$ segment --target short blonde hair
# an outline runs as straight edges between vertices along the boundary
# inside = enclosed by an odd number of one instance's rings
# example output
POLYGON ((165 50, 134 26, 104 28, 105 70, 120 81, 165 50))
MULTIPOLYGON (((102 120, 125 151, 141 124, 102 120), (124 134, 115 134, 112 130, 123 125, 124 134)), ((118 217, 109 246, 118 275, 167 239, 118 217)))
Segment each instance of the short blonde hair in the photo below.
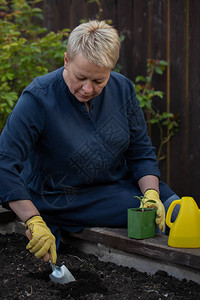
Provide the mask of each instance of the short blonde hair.
POLYGON ((91 21, 81 24, 74 29, 72 31, 69 36, 67 45, 67 49, 68 59, 72 61, 76 54, 82 54, 87 59, 98 66, 113 69, 115 66, 119 58, 120 46, 120 41, 118 33, 116 29, 109 25, 104 21, 91 20, 91 21))

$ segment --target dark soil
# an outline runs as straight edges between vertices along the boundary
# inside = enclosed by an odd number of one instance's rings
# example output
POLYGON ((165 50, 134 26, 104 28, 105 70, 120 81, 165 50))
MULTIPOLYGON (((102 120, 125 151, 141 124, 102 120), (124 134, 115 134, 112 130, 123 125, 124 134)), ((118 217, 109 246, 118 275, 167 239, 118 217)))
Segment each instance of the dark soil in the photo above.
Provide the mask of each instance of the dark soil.
POLYGON ((180 281, 173 277, 169 276, 164 271, 159 271, 154 275, 149 275, 139 272, 132 268, 121 267, 111 263, 100 262, 95 256, 83 254, 75 249, 61 245, 58 255, 57 265, 65 264, 77 280, 64 285, 56 285, 50 281, 49 276, 51 272, 51 268, 49 264, 37 259, 26 250, 27 239, 24 236, 12 234, 13 235, 0 235, 0 300, 14 300, 29 299, 40 300, 45 299, 56 300, 63 299, 74 300, 78 299, 83 300, 99 300, 103 299, 110 300, 154 299, 168 299, 172 300, 179 299, 200 299, 200 286, 193 282, 184 280, 180 281))

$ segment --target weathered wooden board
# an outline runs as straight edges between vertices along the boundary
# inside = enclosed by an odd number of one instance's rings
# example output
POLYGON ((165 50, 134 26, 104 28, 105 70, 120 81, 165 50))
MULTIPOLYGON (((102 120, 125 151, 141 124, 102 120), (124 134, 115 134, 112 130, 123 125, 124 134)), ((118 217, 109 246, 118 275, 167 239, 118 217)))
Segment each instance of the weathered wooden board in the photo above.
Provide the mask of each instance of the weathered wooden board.
POLYGON ((189 249, 177 248, 169 247, 167 243, 169 237, 161 235, 158 235, 154 238, 139 240, 134 239, 127 237, 127 229, 101 228, 97 228, 85 229, 78 233, 71 233, 70 235, 74 237, 96 243, 99 243, 116 249, 149 257, 175 264, 190 267, 195 269, 200 270, 200 248, 193 249, 189 249))

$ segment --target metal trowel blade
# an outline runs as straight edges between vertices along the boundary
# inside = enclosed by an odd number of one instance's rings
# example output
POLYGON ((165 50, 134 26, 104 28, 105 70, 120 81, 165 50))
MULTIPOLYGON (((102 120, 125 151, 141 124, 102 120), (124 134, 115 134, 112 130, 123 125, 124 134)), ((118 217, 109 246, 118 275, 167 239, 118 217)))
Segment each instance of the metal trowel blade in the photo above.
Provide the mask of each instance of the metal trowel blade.
POLYGON ((60 267, 59 267, 55 265, 51 264, 53 272, 49 275, 49 276, 52 281, 52 282, 61 284, 65 284, 70 282, 75 281, 75 279, 74 277, 66 267, 67 266, 63 265, 60 267))

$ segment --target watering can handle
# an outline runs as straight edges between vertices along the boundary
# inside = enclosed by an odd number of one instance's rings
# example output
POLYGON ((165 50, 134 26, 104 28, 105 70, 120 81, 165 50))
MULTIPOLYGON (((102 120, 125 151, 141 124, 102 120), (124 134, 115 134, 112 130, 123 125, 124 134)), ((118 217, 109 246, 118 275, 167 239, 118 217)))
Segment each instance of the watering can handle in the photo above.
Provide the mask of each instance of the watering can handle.
POLYGON ((171 221, 171 216, 174 208, 177 204, 181 204, 181 200, 180 199, 178 200, 173 201, 169 207, 168 211, 167 212, 166 219, 166 223, 169 228, 171 228, 173 224, 171 221))

